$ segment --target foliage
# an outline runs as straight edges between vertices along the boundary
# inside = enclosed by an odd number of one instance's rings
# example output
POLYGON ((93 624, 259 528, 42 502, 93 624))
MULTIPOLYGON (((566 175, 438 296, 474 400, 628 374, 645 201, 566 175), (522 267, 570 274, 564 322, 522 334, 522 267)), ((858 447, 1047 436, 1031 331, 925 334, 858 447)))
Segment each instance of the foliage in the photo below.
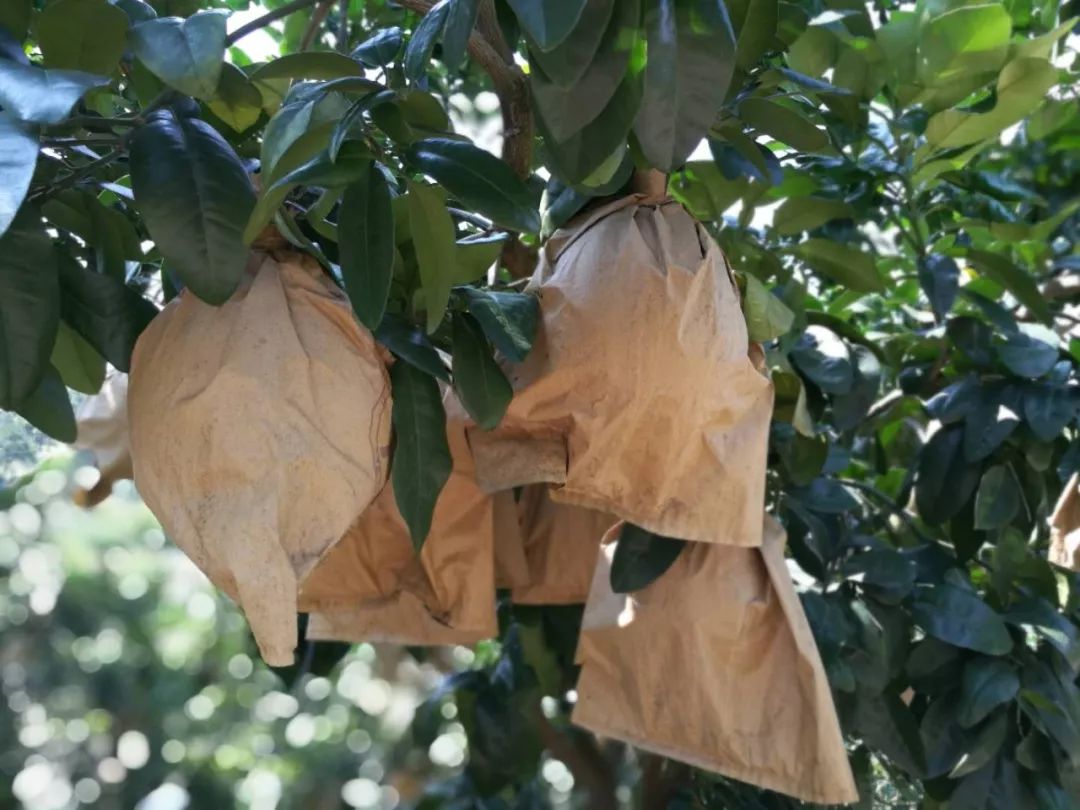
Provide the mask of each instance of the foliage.
MULTIPOLYGON (((497 424, 509 391, 492 353, 521 360, 536 328, 535 304, 510 286, 539 240, 596 197, 625 191, 635 167, 671 171, 669 190, 712 230, 739 276, 751 336, 765 343, 778 398, 770 445, 770 507, 785 522, 795 563, 806 575, 804 604, 822 651, 862 785, 883 769, 928 806, 1066 807, 1079 800, 1080 716, 1077 579, 1046 562, 1046 517, 1066 477, 1079 469, 1076 296, 1080 116, 1069 13, 1053 2, 920 0, 914 4, 757 0, 580 0, 357 3, 279 4, 281 57, 253 64, 219 10, 196 1, 18 0, 0 12, 0 403, 60 435, 70 428, 70 408, 57 381, 91 391, 105 359, 122 369, 149 304, 132 290, 186 288, 215 304, 239 281, 247 248, 271 222, 293 244, 317 257, 350 293, 357 315, 396 356, 394 420, 400 433, 393 482, 415 541, 422 542, 447 464, 434 378, 452 383, 478 423, 497 424), (499 95, 504 128, 503 163, 454 130, 447 110, 490 87, 499 95)), ((535 788, 545 749, 572 768, 584 807, 612 807, 619 768, 639 766, 642 807, 781 807, 787 801, 722 779, 614 754, 569 727, 575 611, 505 608, 502 643, 450 681, 417 718, 417 734, 438 734, 442 705, 453 705, 469 741, 469 765, 417 805, 426 808, 546 806, 535 788)), ((672 559, 662 542, 642 540, 640 553, 624 560, 627 583, 648 581, 672 559)))

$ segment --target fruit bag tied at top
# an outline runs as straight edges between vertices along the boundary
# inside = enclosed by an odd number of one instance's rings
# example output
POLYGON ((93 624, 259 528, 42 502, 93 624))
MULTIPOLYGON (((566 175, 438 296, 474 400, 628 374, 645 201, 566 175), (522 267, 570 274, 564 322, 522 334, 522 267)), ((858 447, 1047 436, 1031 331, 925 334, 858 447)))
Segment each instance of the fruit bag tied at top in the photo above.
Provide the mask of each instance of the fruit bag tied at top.
POLYGON ((250 623, 264 659, 271 665, 291 664, 297 636, 297 590, 300 583, 382 489, 387 476, 390 429, 390 386, 384 362, 371 334, 355 322, 347 299, 311 258, 289 251, 253 253, 240 288, 222 307, 212 307, 186 291, 167 305, 140 337, 134 354, 129 386, 131 445, 137 489, 166 531, 218 587, 238 601, 250 623))
POLYGON ((585 213, 549 239, 529 288, 538 294, 544 319, 535 346, 524 363, 509 370, 516 394, 500 427, 492 431, 470 430, 481 486, 492 491, 543 481, 562 485, 553 489, 553 499, 609 513, 662 535, 706 542, 722 537, 731 544, 759 545, 772 388, 748 358, 748 338, 733 278, 721 251, 705 230, 676 202, 633 195, 585 213))
POLYGON ((766 514, 761 547, 748 548, 712 543, 687 543, 672 566, 647 588, 628 594, 614 593, 609 582, 611 565, 622 524, 614 526, 606 537, 585 611, 576 659, 581 666, 573 722, 598 734, 622 740, 649 751, 811 802, 826 804, 855 802, 858 798, 825 673, 811 632, 785 563, 783 527, 766 514))

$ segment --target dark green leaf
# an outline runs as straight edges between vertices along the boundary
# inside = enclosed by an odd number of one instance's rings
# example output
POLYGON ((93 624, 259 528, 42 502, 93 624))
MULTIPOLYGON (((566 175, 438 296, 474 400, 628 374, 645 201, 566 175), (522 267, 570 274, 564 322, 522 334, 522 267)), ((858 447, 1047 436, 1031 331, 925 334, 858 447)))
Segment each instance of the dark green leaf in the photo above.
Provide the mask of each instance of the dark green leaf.
POLYGON ((534 233, 541 229, 537 198, 503 161, 468 142, 445 139, 428 139, 413 143, 407 153, 408 157, 420 170, 429 175, 470 208, 488 217, 497 224, 510 229, 534 233))
POLYGON ((957 707, 954 692, 936 698, 926 711, 920 723, 920 732, 926 754, 926 777, 934 778, 950 772, 961 759, 965 748, 970 744, 971 735, 956 722, 957 707))
POLYGON ((884 292, 885 284, 877 270, 874 256, 854 247, 822 238, 811 238, 801 243, 795 253, 815 271, 847 288, 859 292, 884 292))
POLYGON ((617 593, 627 593, 644 589, 665 573, 677 559, 685 544, 683 540, 660 536, 627 522, 622 528, 611 564, 610 581, 612 590, 617 593))
POLYGON ((404 39, 401 27, 394 26, 389 28, 381 29, 354 49, 350 56, 369 68, 376 68, 388 65, 396 58, 401 49, 404 39))
POLYGON ((969 249, 967 256, 972 265, 983 275, 1003 287, 1032 312, 1041 321, 1050 322, 1052 316, 1046 301, 1039 290, 1034 278, 1003 255, 981 250, 969 249))
POLYGON ((1058 360, 1059 353, 1058 346, 1059 340, 1056 333, 1042 325, 1025 323, 1019 325, 1018 331, 1006 334, 997 348, 998 354, 1005 366, 1016 375, 1031 378, 1038 378, 1049 372, 1058 360))
POLYGON ((642 102, 634 123, 634 132, 642 152, 653 167, 668 172, 680 167, 712 126, 723 103, 734 71, 735 53, 734 35, 724 4, 713 0, 691 0, 687 2, 672 0, 658 0, 645 14, 648 59, 645 69, 642 102))
POLYGON ((849 347, 854 361, 853 367, 854 379, 851 391, 847 394, 833 396, 833 406, 835 424, 841 430, 849 430, 857 426, 864 418, 872 406, 877 400, 882 378, 882 366, 877 356, 865 345, 855 344, 849 347))
POLYGON ((220 305, 229 298, 238 285, 247 262, 248 250, 243 240, 244 229, 254 206, 254 192, 247 174, 235 152, 213 128, 200 120, 177 115, 171 111, 159 111, 135 133, 131 144, 130 159, 132 186, 137 204, 152 238, 186 287, 205 302, 220 305))
POLYGON ((845 394, 850 391, 854 380, 854 372, 848 347, 835 333, 821 326, 808 327, 790 353, 791 359, 802 374, 824 391, 831 394, 845 394))
POLYGON ((394 230, 390 191, 383 173, 369 160, 366 169, 361 177, 345 189, 338 214, 338 229, 341 272, 353 309, 361 323, 373 330, 378 327, 385 309, 393 274, 394 256, 394 230))
POLYGON ((50 124, 59 122, 67 117, 76 103, 89 89, 107 84, 109 80, 105 77, 75 70, 45 69, 0 59, 0 104, 7 113, 24 122, 50 124))
POLYGON ((546 78, 559 87, 569 89, 579 82, 598 52, 600 43, 610 22, 615 5, 615 0, 585 0, 581 18, 572 31, 561 44, 545 52, 532 43, 529 52, 530 61, 538 65, 546 78))
POLYGON ((1069 389, 1048 384, 1038 384, 1025 387, 1023 395, 1023 409, 1024 417, 1035 436, 1045 442, 1051 441, 1058 436, 1075 415, 1080 401, 1069 389))
POLYGON ((523 362, 532 347, 539 324, 540 316, 539 304, 534 295, 489 291, 468 287, 460 287, 455 291, 464 297, 469 311, 478 321, 486 336, 505 357, 516 363, 523 362))
POLYGON ((992 760, 1002 748, 1010 727, 1008 714, 1003 711, 996 713, 979 728, 977 729, 973 739, 968 742, 962 755, 949 774, 949 778, 956 779, 979 770, 992 760))
POLYGON ((928 634, 954 645, 993 656, 1006 655, 1013 647, 1013 641, 1001 616, 996 613, 976 595, 952 585, 944 584, 917 590, 911 609, 913 620, 928 634))
POLYGON ((446 419, 438 383, 434 378, 409 363, 399 362, 392 367, 390 373, 393 399, 392 412, 395 440, 392 467, 392 483, 396 504, 408 528, 415 548, 421 547, 428 534, 436 501, 451 472, 452 464, 446 437, 446 419))
POLYGON ((277 79, 294 79, 327 80, 348 77, 361 77, 365 74, 360 63, 346 55, 329 51, 286 54, 266 63, 253 72, 250 78, 255 81, 261 81, 277 79))
POLYGON ((1005 616, 1005 621, 1031 631, 1048 642, 1061 653, 1074 671, 1080 667, 1080 647, 1078 647, 1078 632, 1076 627, 1071 621, 1056 610, 1054 606, 1045 600, 1037 597, 1029 597, 1010 607, 1005 616))
POLYGON ((728 4, 735 30, 738 32, 736 61, 739 67, 745 70, 751 69, 764 54, 775 49, 779 9, 778 0, 745 0, 745 2, 728 4))
POLYGON ((773 225, 779 235, 792 235, 817 228, 831 221, 839 219, 851 219, 855 216, 853 208, 843 201, 817 197, 793 197, 784 201, 774 214, 773 225))
POLYGON ((981 530, 989 530, 1001 528, 1009 524, 1020 508, 1021 494, 1018 482, 1007 465, 997 465, 989 469, 982 477, 976 498, 975 509, 975 528, 981 530))
POLYGON ((844 486, 841 482, 827 478, 816 478, 808 487, 793 490, 791 495, 804 503, 806 507, 813 511, 825 514, 840 514, 858 508, 859 502, 844 486))
POLYGON ((870 586, 904 594, 910 591, 915 582, 916 572, 913 563, 893 549, 872 549, 853 555, 845 560, 841 569, 846 578, 870 586))
POLYGON ((407 196, 410 226, 421 279, 427 317, 427 334, 435 332, 441 322, 447 306, 455 272, 454 258, 455 252, 454 225, 446 209, 444 197, 437 188, 410 182, 407 196))
POLYGON ((970 316, 962 316, 950 319, 946 327, 946 334, 967 357, 978 366, 985 367, 992 366, 994 359, 992 344, 993 334, 991 328, 982 321, 970 316))
POLYGON ((374 335, 378 341, 388 348, 396 357, 410 364, 424 372, 447 383, 451 381, 450 374, 439 355, 422 330, 411 325, 399 315, 386 313, 374 335))
POLYGON ((853 721, 854 727, 867 744, 884 753, 889 759, 912 775, 921 775, 925 768, 925 754, 917 722, 910 709, 897 694, 888 691, 879 695, 864 693, 858 695, 853 721))
POLYGON ((41 383, 49 362, 59 322, 60 297, 55 254, 37 209, 27 206, 20 210, 8 230, 0 239, 0 408, 13 409, 32 395, 41 383))
POLYGON ((41 379, 33 391, 21 402, 16 411, 32 425, 53 438, 63 442, 73 442, 77 434, 76 422, 68 393, 58 372, 50 364, 46 363, 41 379))
POLYGON ((328 153, 331 160, 336 161, 341 147, 347 138, 352 134, 357 124, 361 123, 363 114, 377 106, 388 102, 395 98, 396 94, 393 90, 383 90, 363 97, 354 102, 349 109, 336 124, 330 137, 328 147, 328 153))
POLYGON ((968 463, 963 452, 964 429, 959 426, 948 426, 938 429, 919 453, 917 478, 915 485, 916 505, 923 520, 932 525, 940 525, 958 513, 974 492, 979 482, 979 466, 968 463))
POLYGON ((456 71, 460 66, 464 58, 469 37, 476 22, 479 4, 478 0, 450 0, 443 32, 442 45, 442 61, 450 71, 456 71))
POLYGON ((164 17, 142 23, 132 28, 131 45, 136 55, 156 77, 182 93, 201 99, 212 100, 217 90, 224 60, 226 33, 226 15, 217 10, 199 12, 185 19, 174 17, 164 17))
POLYGON ((522 28, 532 39, 541 50, 550 50, 566 39, 577 24, 585 6, 585 0, 508 0, 522 28))
POLYGON ((1015 385, 985 386, 982 399, 968 415, 965 423, 964 444, 964 455, 968 462, 976 462, 990 455, 1011 435, 1019 423, 1019 416, 1021 405, 1021 390, 1015 385))
POLYGON ((938 320, 942 320, 953 306, 959 287, 959 267, 952 258, 936 254, 932 254, 918 264, 919 282, 930 303, 931 308, 938 320))
POLYGON ((761 97, 751 97, 744 100, 739 107, 739 116, 749 126, 772 137, 793 148, 807 152, 821 151, 830 145, 828 135, 814 125, 801 108, 761 97))
POLYGON ((156 307, 120 280, 82 267, 69 256, 61 256, 59 264, 61 314, 64 320, 90 343, 112 366, 125 373, 130 370, 130 359, 137 338, 157 313, 156 307))
POLYGON ((150 5, 142 0, 113 0, 114 5, 122 10, 127 14, 129 21, 132 25, 154 19, 158 16, 154 8, 150 5))
POLYGON ((36 31, 46 67, 110 76, 114 72, 125 49, 129 20, 124 12, 105 0, 60 0, 47 5, 37 18, 36 31))
POLYGON ((420 21, 412 33, 405 50, 403 63, 405 74, 411 80, 418 81, 427 71, 434 47, 443 29, 449 10, 449 0, 439 0, 420 21))
POLYGON ((977 376, 968 376, 947 386, 932 397, 924 404, 931 416, 945 424, 956 422, 961 420, 976 407, 980 400, 982 393, 977 376))
POLYGON ((979 657, 971 660, 964 666, 958 716, 959 723, 965 727, 971 727, 979 723, 1001 704, 1011 701, 1016 695, 1019 689, 1019 680, 1012 666, 1007 662, 1000 659, 979 657))
POLYGON ((34 5, 32 0, 8 0, 0 6, 0 26, 5 27, 18 42, 22 42, 27 33, 34 5))
POLYGON ((83 337, 61 321, 51 356, 50 361, 67 387, 82 393, 90 395, 98 393, 105 378, 105 361, 83 337))
POLYGON ((38 150, 38 140, 28 127, 13 119, 6 111, 0 110, 0 238, 8 230, 16 216, 28 191, 34 173, 38 150))
POLYGON ((491 349, 478 322, 468 313, 456 312, 452 318, 452 343, 454 388, 466 410, 476 423, 486 430, 497 427, 511 400, 513 392, 510 384, 492 356, 491 349))

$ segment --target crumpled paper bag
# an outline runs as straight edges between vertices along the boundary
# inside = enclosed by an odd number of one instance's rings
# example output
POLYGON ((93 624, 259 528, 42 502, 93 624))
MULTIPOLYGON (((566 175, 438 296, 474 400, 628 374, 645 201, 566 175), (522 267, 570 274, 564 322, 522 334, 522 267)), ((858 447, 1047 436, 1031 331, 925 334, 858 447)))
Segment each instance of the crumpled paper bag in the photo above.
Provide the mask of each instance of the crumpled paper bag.
POLYGON ((784 532, 778 523, 766 515, 761 548, 689 542, 670 569, 648 587, 632 594, 615 594, 610 587, 610 566, 622 523, 607 533, 585 612, 576 660, 582 665, 572 722, 589 730, 692 765, 816 803, 851 803, 858 798, 823 666, 783 556, 784 532))
POLYGON ((519 521, 517 501, 513 489, 493 493, 494 549, 495 584, 499 589, 510 589, 528 586, 530 582, 529 562, 525 553, 525 542, 519 521))
POLYGON ((517 504, 529 582, 514 588, 511 601, 519 604, 546 605, 581 604, 587 599, 604 535, 617 518, 588 508, 552 501, 548 485, 532 485, 523 488, 517 504))
POLYGON ((1080 571, 1080 472, 1071 477, 1062 492, 1050 518, 1051 538, 1049 558, 1052 563, 1076 571, 1080 571))
POLYGON ((309 640, 386 641, 415 645, 470 644, 498 634, 495 600, 494 498, 478 488, 463 423, 454 417, 452 403, 448 403, 447 438, 453 464, 451 474, 436 503, 431 529, 419 555, 415 555, 407 528, 397 508, 391 483, 387 483, 378 497, 302 585, 299 609, 310 612, 306 635, 309 640))
POLYGON ((662 535, 704 542, 723 537, 730 545, 759 545, 772 388, 748 357, 748 337, 736 287, 722 252, 705 230, 678 203, 632 195, 586 213, 547 241, 530 287, 540 298, 543 320, 536 343, 523 364, 508 369, 516 393, 501 426, 492 431, 470 430, 481 485, 490 491, 543 481, 562 485, 553 491, 553 499, 610 513, 662 535))
POLYGON ((387 478, 391 405, 389 381, 384 362, 371 334, 356 323, 345 295, 327 279, 313 259, 290 251, 254 252, 239 290, 221 307, 211 307, 186 291, 167 305, 139 338, 133 357, 129 388, 131 445, 137 489, 169 535, 219 587, 239 602, 252 628, 263 658, 271 665, 291 664, 297 637, 297 587, 381 490, 387 478))
POLYGON ((91 507, 97 505, 111 494, 113 486, 117 481, 132 478, 133 473, 130 446, 127 410, 128 375, 111 369, 98 393, 83 400, 76 412, 77 436, 74 446, 79 449, 91 451, 100 474, 98 481, 91 488, 77 490, 73 496, 79 506, 91 507))

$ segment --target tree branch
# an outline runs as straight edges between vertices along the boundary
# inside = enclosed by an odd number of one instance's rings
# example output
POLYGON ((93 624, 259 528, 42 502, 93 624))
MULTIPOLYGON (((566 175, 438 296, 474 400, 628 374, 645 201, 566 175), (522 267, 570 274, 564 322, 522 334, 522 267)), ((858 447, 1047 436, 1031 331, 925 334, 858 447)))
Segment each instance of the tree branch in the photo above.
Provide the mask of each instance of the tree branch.
POLYGON ((334 0, 320 0, 312 14, 302 37, 299 48, 301 52, 305 51, 313 44, 320 29, 327 17, 333 4, 334 0))
POLYGON ((295 12, 313 5, 317 0, 294 0, 240 27, 226 38, 226 47, 231 46, 244 37, 281 19, 295 12))

